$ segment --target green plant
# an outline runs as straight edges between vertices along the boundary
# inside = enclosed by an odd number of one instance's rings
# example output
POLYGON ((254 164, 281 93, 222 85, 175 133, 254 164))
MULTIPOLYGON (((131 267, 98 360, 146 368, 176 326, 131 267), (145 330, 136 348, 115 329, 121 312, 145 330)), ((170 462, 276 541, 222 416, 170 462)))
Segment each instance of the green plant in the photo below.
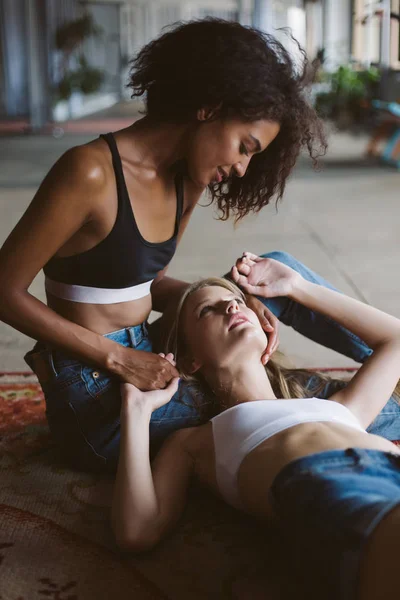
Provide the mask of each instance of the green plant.
POLYGON ((104 73, 101 69, 95 68, 90 66, 82 53, 77 58, 78 68, 70 69, 71 60, 80 48, 85 39, 92 37, 98 37, 102 35, 103 29, 96 24, 90 14, 87 14, 78 19, 65 24, 58 28, 56 32, 55 41, 56 48, 62 53, 61 70, 62 74, 61 78, 56 86, 56 95, 57 99, 68 100, 74 91, 78 90, 85 94, 93 93, 99 89, 104 79, 104 73))
POLYGON ((68 100, 74 91, 78 90, 85 94, 93 93, 99 89, 104 80, 104 74, 102 70, 92 67, 85 63, 80 65, 78 69, 66 72, 64 76, 59 83, 57 87, 58 95, 59 99, 68 100))
POLYGON ((322 117, 330 118, 339 123, 345 117, 346 124, 353 123, 358 123, 362 120, 365 110, 370 104, 371 99, 376 95, 380 78, 380 71, 374 67, 371 67, 367 70, 362 71, 354 70, 351 66, 341 66, 334 72, 326 75, 325 81, 328 81, 330 85, 330 91, 317 94, 316 99, 316 109, 322 117))
POLYGON ((95 23, 92 16, 88 13, 80 18, 69 22, 59 27, 56 32, 55 39, 55 44, 57 49, 68 55, 78 48, 81 43, 86 39, 90 37, 97 37, 102 35, 103 29, 95 23))

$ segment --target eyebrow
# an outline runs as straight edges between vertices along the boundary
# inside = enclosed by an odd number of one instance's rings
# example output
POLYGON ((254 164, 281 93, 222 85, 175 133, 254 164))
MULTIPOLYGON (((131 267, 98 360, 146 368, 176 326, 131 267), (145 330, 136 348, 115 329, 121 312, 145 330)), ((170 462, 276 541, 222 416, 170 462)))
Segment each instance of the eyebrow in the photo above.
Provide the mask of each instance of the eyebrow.
POLYGON ((250 133, 249 136, 255 144, 256 148, 255 147, 255 152, 261 152, 261 145, 259 140, 252 135, 250 133))

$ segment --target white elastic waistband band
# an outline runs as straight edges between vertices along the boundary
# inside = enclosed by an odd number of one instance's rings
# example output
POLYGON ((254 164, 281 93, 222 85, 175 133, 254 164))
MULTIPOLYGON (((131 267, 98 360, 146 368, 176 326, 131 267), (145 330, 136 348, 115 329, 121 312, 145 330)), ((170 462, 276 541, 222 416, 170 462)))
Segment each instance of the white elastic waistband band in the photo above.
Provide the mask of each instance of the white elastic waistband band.
POLYGON ((58 282, 45 277, 45 287, 48 292, 59 298, 76 302, 96 304, 110 304, 126 302, 142 298, 150 294, 150 288, 153 280, 127 288, 117 289, 100 288, 76 285, 71 285, 58 282))

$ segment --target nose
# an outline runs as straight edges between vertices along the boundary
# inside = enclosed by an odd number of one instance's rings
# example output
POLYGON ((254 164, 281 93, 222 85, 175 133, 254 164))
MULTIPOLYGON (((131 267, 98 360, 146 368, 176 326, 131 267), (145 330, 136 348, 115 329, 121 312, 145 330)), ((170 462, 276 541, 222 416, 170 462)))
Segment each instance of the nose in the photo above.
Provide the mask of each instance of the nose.
POLYGON ((234 299, 233 299, 228 302, 227 301, 226 310, 227 314, 229 314, 234 313, 239 311, 239 306, 236 300, 234 299))
POLYGON ((244 156, 239 162, 234 165, 234 169, 236 177, 243 177, 246 173, 250 160, 251 157, 245 158, 244 156))

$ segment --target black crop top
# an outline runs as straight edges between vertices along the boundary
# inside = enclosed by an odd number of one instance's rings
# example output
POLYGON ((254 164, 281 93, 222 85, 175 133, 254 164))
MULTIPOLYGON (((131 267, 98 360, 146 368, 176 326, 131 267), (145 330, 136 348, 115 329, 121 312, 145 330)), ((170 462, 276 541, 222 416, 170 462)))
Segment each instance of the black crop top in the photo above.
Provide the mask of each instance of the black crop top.
POLYGON ((110 148, 116 180, 118 203, 117 217, 111 232, 96 246, 84 252, 68 257, 52 257, 43 268, 46 277, 56 282, 67 285, 114 289, 129 288, 154 279, 158 272, 168 265, 176 250, 177 236, 183 208, 183 179, 182 175, 176 175, 175 182, 177 201, 175 227, 173 235, 169 240, 159 243, 152 243, 145 240, 140 233, 135 220, 123 172, 121 160, 114 137, 110 133, 101 136, 106 142, 110 148))

